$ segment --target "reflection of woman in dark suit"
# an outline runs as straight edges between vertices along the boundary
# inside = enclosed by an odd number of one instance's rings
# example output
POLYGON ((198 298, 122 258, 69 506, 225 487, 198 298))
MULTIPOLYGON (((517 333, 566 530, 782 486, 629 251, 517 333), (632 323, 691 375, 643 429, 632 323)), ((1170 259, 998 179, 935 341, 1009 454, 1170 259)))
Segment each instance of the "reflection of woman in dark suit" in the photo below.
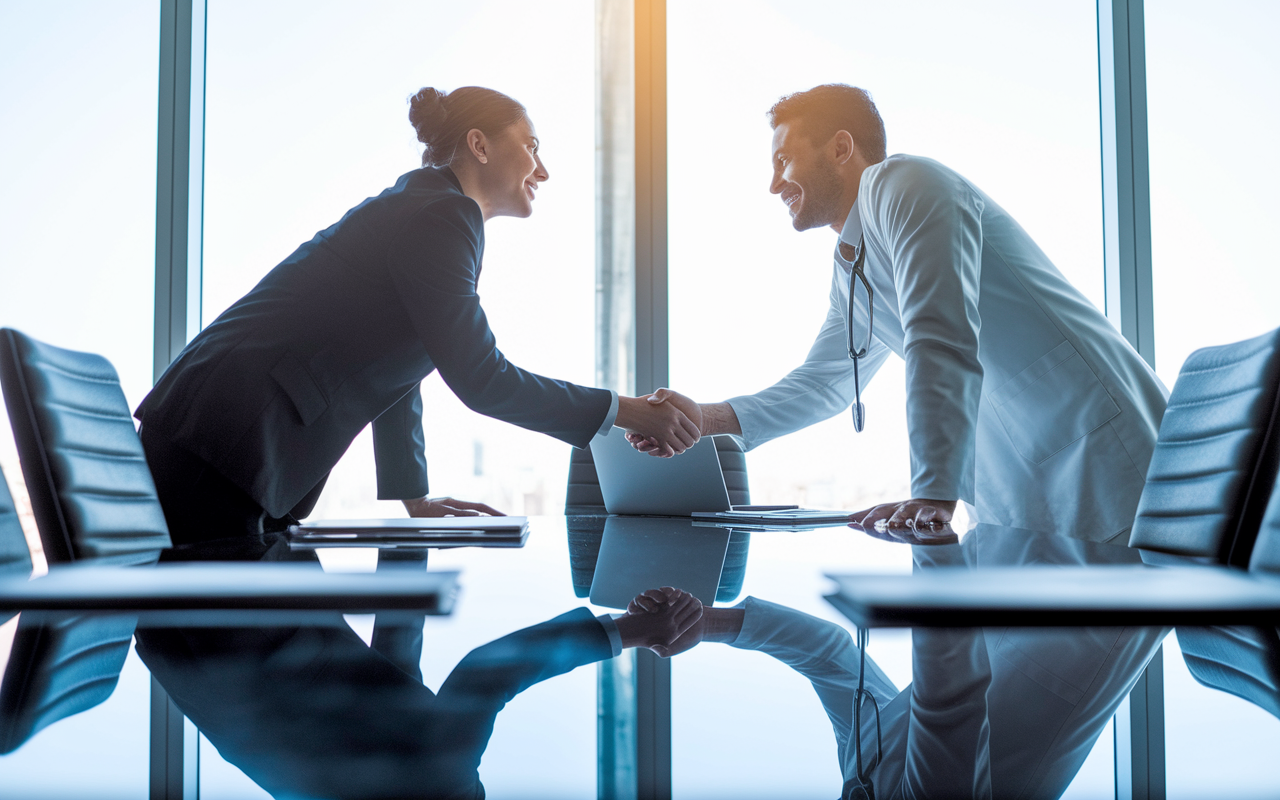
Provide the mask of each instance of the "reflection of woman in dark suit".
POLYGON ((689 594, 665 587, 666 603, 656 602, 657 613, 594 616, 582 607, 478 647, 461 659, 435 693, 368 647, 338 618, 305 627, 141 628, 137 634, 137 652, 174 701, 226 759, 277 798, 484 798, 478 770, 499 713, 516 695, 535 684, 636 647, 662 648, 686 633, 702 615, 702 605, 689 594))
POLYGON ((426 87, 411 99, 410 119, 424 145, 423 168, 408 173, 379 195, 365 200, 295 251, 202 332, 181 353, 138 409, 144 445, 174 539, 182 542, 255 532, 310 513, 330 471, 362 428, 372 422, 380 499, 401 499, 412 516, 497 513, 482 504, 428 499, 419 382, 436 369, 468 408, 581 447, 614 424, 654 436, 676 453, 698 440, 697 427, 669 404, 655 404, 532 374, 508 362, 496 345, 476 291, 484 245, 484 222, 495 216, 529 216, 537 187, 547 179, 533 126, 521 104, 489 88, 465 87, 446 95, 426 87))

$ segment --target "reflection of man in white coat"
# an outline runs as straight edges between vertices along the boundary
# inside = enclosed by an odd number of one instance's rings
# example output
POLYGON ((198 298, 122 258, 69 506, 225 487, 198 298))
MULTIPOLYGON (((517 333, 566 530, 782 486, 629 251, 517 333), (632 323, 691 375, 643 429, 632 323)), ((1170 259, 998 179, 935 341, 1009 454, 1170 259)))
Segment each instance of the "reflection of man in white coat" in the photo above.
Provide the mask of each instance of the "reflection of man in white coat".
MULTIPOLYGON (((912 630, 912 683, 900 690, 841 626, 751 596, 731 608, 708 608, 683 637, 657 651, 670 657, 704 642, 719 642, 772 655, 809 679, 832 724, 845 785, 841 798, 867 797, 855 789, 873 785, 875 798, 1053 798, 1065 791, 1169 630, 1139 627, 928 629, 912 630)), ((1037 564, 1063 566, 1141 563, 1136 550, 983 525, 968 534, 963 544, 919 545, 912 548, 916 569, 1006 567, 1037 564)), ((666 607, 649 591, 634 600, 628 613, 659 612, 666 607)))
MULTIPOLYGON (((982 521, 1058 532, 1099 542, 1126 535, 1135 512, 1167 394, 1151 370, 1105 318, 1063 276, 1011 216, 963 176, 930 159, 904 155, 886 157, 884 124, 864 90, 829 84, 781 99, 769 113, 774 130, 772 192, 781 196, 798 231, 826 225, 839 233, 828 315, 805 362, 774 385, 758 393, 700 407, 675 392, 659 391, 650 402, 670 401, 701 415, 702 434, 738 433, 750 448, 848 410, 855 397, 854 363, 849 356, 849 337, 864 340, 870 323, 866 291, 859 285, 850 304, 851 262, 860 261, 873 295, 873 323, 868 351, 858 363, 863 388, 891 351, 905 360, 912 499, 878 506, 853 517, 866 525, 885 518, 893 524, 946 522, 960 499, 974 504, 982 521)), ((649 446, 633 434, 638 450, 649 446)))

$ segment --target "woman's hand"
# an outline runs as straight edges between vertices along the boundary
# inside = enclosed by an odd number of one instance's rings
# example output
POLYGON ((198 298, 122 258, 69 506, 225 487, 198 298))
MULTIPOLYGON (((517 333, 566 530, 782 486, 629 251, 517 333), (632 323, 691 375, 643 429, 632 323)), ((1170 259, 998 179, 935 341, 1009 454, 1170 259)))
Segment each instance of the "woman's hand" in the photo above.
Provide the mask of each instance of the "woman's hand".
POLYGON ((410 517, 480 516, 478 515, 505 516, 504 513, 482 503, 457 500, 449 497, 433 498, 421 498, 402 500, 410 517))

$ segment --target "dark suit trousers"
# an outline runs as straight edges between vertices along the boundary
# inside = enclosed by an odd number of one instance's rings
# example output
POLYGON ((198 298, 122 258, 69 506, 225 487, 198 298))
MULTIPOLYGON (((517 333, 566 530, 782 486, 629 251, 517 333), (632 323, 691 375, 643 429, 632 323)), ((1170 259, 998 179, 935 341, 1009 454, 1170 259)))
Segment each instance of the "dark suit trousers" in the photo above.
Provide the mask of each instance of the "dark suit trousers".
MULTIPOLYGON (((174 545, 193 544, 220 539, 280 531, 297 521, 293 514, 278 519, 268 516, 263 508, 245 492, 204 461, 159 435, 151 435, 144 424, 139 433, 174 545)), ((293 511, 306 515, 314 505, 324 484, 322 480, 293 511)))

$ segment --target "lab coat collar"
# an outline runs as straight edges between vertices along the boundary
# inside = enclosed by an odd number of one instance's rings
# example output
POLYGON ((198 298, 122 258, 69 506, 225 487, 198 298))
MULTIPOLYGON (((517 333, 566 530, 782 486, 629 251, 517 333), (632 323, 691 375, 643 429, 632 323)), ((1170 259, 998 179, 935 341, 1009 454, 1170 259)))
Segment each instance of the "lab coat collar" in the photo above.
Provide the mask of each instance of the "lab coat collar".
MULTIPOLYGON (((862 243, 863 233, 863 227, 861 221, 857 202, 855 201, 843 226, 838 240, 856 249, 862 243)), ((837 243, 835 259, 845 272, 849 272, 852 268, 850 263, 844 260, 839 253, 839 247, 837 243)))

